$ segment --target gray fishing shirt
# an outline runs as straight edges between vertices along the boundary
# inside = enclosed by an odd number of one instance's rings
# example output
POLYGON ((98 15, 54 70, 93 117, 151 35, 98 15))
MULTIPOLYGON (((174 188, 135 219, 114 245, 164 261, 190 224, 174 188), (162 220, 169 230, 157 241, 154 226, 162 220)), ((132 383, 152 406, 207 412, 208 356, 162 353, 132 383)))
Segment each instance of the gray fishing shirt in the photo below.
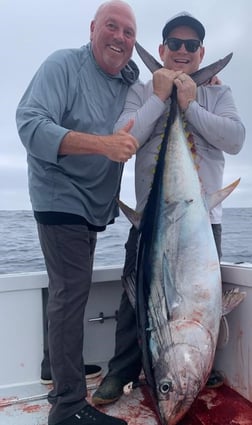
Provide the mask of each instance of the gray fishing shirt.
MULTIPOLYGON (((198 87, 196 101, 191 102, 184 115, 187 134, 191 133, 195 149, 194 159, 203 188, 209 195, 222 188, 225 159, 224 152, 230 154, 237 154, 242 148, 245 138, 245 129, 236 109, 230 88, 225 85, 211 85, 198 87)), ((124 111, 115 126, 115 131, 126 123, 130 118, 134 118, 135 122, 131 132, 138 140, 140 145, 136 155, 135 170, 135 190, 137 204, 136 208, 140 213, 144 209, 152 183, 161 142, 170 106, 170 98, 164 104, 153 92, 152 80, 146 84, 139 82, 133 85, 129 90, 126 100, 124 111)), ((216 224, 221 223, 222 211, 221 203, 210 211, 211 223, 216 224)), ((232 181, 239 177, 234 170, 234 177, 232 181)))
POLYGON ((110 160, 102 155, 58 155, 58 150, 62 140, 67 133, 72 130, 81 132, 104 135, 112 134, 114 125, 123 109, 129 85, 136 81, 138 77, 138 69, 131 60, 122 72, 115 76, 108 75, 99 67, 93 56, 90 44, 77 49, 66 49, 55 52, 47 58, 36 73, 18 105, 16 116, 18 130, 21 140, 27 152, 29 192, 33 210, 40 212, 48 211, 75 214, 83 217, 90 223, 96 226, 104 226, 119 214, 116 200, 120 187, 122 164, 110 160))

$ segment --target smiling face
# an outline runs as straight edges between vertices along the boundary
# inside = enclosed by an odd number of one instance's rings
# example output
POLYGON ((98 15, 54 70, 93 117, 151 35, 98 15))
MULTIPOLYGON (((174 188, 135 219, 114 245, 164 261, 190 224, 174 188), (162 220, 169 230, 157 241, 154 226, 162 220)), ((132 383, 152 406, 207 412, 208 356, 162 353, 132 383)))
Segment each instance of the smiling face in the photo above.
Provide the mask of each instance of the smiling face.
POLYGON ((131 56, 136 39, 136 27, 135 18, 131 9, 127 4, 119 1, 113 1, 103 5, 98 11, 95 18, 91 23, 90 32, 90 38, 91 40, 93 53, 98 64, 104 71, 112 75, 116 75, 128 62, 131 56))
MULTIPOLYGON (((159 45, 159 51, 160 57, 162 60, 165 68, 173 70, 181 70, 186 73, 190 74, 198 70, 201 62, 204 56, 204 47, 202 46, 199 47, 196 52, 192 53, 187 51, 183 43, 179 50, 175 51, 171 51, 167 45, 159 45)), ((182 39, 186 40, 191 39, 199 40, 197 33, 191 28, 187 26, 179 26, 174 29, 168 34, 168 38, 175 38, 182 39)))

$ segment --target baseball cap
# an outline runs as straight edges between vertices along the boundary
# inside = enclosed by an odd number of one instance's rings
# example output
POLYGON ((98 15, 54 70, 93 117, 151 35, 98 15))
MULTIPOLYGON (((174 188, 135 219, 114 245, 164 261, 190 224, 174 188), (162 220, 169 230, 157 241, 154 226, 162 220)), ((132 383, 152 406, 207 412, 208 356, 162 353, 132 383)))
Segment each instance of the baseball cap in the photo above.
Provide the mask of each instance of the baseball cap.
POLYGON ((170 19, 165 25, 162 32, 163 41, 163 43, 171 31, 175 28, 179 26, 188 26, 191 28, 195 30, 198 35, 200 40, 203 42, 205 35, 205 29, 201 22, 199 21, 195 18, 189 13, 185 11, 184 11, 177 14, 170 19))

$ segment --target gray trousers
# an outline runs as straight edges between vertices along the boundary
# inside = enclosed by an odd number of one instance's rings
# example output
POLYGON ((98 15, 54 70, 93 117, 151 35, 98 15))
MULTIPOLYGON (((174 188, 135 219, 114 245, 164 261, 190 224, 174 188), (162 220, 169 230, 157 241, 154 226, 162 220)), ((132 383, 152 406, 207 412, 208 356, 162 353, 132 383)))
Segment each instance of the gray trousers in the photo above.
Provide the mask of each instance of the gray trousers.
MULTIPOLYGON (((138 343, 135 311, 132 306, 125 290, 124 289, 118 313, 118 318, 116 330, 115 347, 115 352, 113 358, 109 361, 108 368, 108 375, 111 376, 115 375, 120 377, 125 384, 128 382, 137 380, 139 376, 142 366, 142 354, 138 343)), ((123 284, 123 278, 130 275, 135 269, 137 253, 138 237, 138 231, 133 225, 129 232, 128 240, 125 245, 126 252, 122 280, 123 284)))
MULTIPOLYGON (((108 375, 111 376, 115 375, 120 377, 125 383, 137 380, 141 370, 142 362, 142 354, 138 343, 137 334, 137 329, 135 312, 128 298, 126 291, 124 291, 122 295, 121 302, 118 314, 118 318, 116 331, 115 350, 114 356, 110 361, 108 367, 108 375)), ((135 268, 137 255, 138 231, 133 227, 131 227, 129 234, 128 240, 125 245, 126 253, 122 279, 123 283, 123 278, 130 275, 135 268)), ((218 254, 219 258, 221 258, 221 235, 222 229, 221 224, 212 224, 212 228, 218 254)))
POLYGON ((85 397, 87 393, 85 378, 85 371, 83 358, 84 318, 85 307, 87 302, 91 284, 94 252, 96 243, 96 232, 91 231, 84 225, 45 225, 37 223, 40 243, 44 257, 49 279, 47 312, 48 322, 48 342, 49 346, 51 370, 54 386, 53 390, 48 395, 48 400, 52 406, 49 413, 48 424, 53 425, 71 416, 87 404, 85 397))

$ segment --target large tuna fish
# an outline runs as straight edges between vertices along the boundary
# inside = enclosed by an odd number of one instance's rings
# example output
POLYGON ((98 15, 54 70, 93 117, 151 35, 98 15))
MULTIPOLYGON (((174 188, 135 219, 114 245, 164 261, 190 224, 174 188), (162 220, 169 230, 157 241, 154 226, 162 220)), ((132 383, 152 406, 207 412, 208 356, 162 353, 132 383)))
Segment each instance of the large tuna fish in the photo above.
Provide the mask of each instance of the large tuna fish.
MULTIPOLYGON (((180 112, 174 99, 169 123, 162 143, 152 187, 139 228, 140 236, 136 281, 136 309, 140 344, 143 352, 143 365, 146 378, 156 400, 161 423, 167 425, 175 425, 185 414, 200 391, 204 387, 213 363, 222 312, 222 295, 220 266, 209 216, 209 209, 225 198, 238 183, 238 181, 214 195, 206 197, 202 189, 184 131, 180 112)), ((132 222, 137 226, 137 216, 121 202, 121 208, 132 222)))

